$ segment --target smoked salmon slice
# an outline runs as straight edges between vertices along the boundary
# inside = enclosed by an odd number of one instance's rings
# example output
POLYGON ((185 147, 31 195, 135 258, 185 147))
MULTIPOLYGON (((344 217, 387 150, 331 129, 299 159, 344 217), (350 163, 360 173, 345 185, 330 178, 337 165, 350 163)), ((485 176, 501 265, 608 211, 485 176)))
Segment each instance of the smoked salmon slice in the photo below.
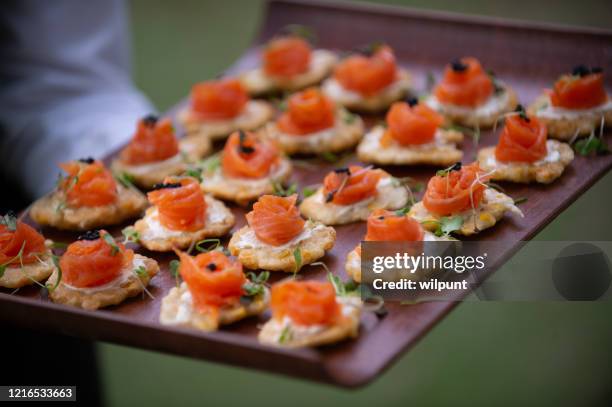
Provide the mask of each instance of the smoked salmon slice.
POLYGON ((486 73, 477 59, 472 57, 466 57, 459 60, 454 61, 445 68, 443 79, 434 90, 434 94, 440 102, 460 106, 475 107, 483 104, 490 98, 494 91, 494 85, 490 76, 486 73))
POLYGON ((175 178, 169 177, 164 180, 164 183, 154 186, 154 190, 147 194, 149 201, 157 208, 160 223, 167 228, 172 230, 187 231, 193 231, 202 229, 205 225, 207 207, 203 192, 197 180, 190 178, 175 178))
POLYGON ((293 322, 299 325, 330 325, 335 323, 341 316, 341 309, 340 305, 336 300, 336 292, 331 282, 307 281, 289 280, 273 285, 271 289, 271 306, 273 318, 281 320, 285 317, 289 317, 293 322))
POLYGON ((279 151, 276 146, 267 141, 260 139, 250 132, 236 131, 228 139, 223 150, 221 162, 223 173, 230 177, 237 178, 249 178, 253 179, 265 177, 269 174, 271 167, 275 165, 280 158, 279 151))
POLYGON ((573 69, 572 75, 563 75, 555 84, 553 89, 550 93, 550 101, 553 106, 571 109, 586 109, 598 106, 606 102, 608 98, 604 86, 604 81, 603 74, 600 68, 595 68, 589 69, 584 66, 579 66, 573 69))
POLYGON ((136 165, 162 161, 174 156, 179 153, 178 141, 175 135, 171 120, 169 119, 158 120, 157 116, 148 116, 139 121, 136 132, 128 145, 124 148, 120 154, 121 161, 129 164, 136 165))
POLYGON ((452 215, 478 207, 482 199, 488 178, 479 167, 477 163, 461 166, 460 169, 451 169, 443 171, 445 175, 437 175, 431 178, 428 183, 426 191, 423 198, 423 204, 430 212, 440 216, 452 215))
POLYGON ((349 205, 374 196, 377 192, 377 185, 382 176, 380 171, 369 168, 365 168, 358 165, 353 165, 349 167, 337 169, 327 174, 323 182, 324 191, 327 201, 340 205, 349 205))
POLYGON ((282 197, 270 195, 263 195, 253 206, 253 210, 246 215, 247 222, 254 232, 258 239, 265 243, 275 246, 281 245, 290 241, 301 233, 304 227, 305 222, 301 217, 298 208, 296 207, 297 195, 293 195, 288 197, 282 197))
POLYGON ((396 80, 397 72, 397 66, 395 57, 392 49, 386 45, 381 45, 373 48, 375 48, 371 54, 362 55, 358 54, 350 56, 341 62, 336 68, 334 72, 334 78, 341 84, 343 88, 354 91, 365 96, 372 96, 391 84, 396 80))
POLYGON ((525 115, 523 110, 519 114, 508 116, 505 120, 505 124, 495 150, 495 156, 497 160, 504 162, 534 162, 539 160, 547 155, 547 128, 543 123, 539 122, 537 118, 525 115))
POLYGON ((6 224, 0 224, 0 265, 11 265, 30 264, 37 260, 37 256, 42 255, 46 250, 44 237, 32 227, 15 218, 10 212, 2 218, 11 220, 6 224), (21 250, 21 256, 18 255, 21 250))
POLYGON ((122 244, 117 242, 105 230, 88 232, 78 238, 78 240, 70 244, 60 260, 60 265, 62 272, 62 281, 72 286, 82 288, 99 286, 108 283, 118 277, 125 267, 131 267, 134 254, 132 250, 126 249, 122 244))
POLYGON ((199 83, 193 86, 191 93, 191 111, 201 118, 208 120, 227 120, 235 118, 242 113, 249 99, 247 92, 241 82, 235 79, 229 78, 199 83))
POLYGON ((389 138, 393 139, 403 145, 417 145, 429 143, 434 139, 435 134, 438 129, 444 122, 444 118, 432 109, 423 104, 418 104, 418 100, 414 99, 409 102, 397 102, 392 105, 386 117, 388 128, 381 140, 381 144, 389 144, 385 140, 389 138))
POLYGON ((332 127, 335 120, 335 107, 333 102, 320 91, 315 88, 311 88, 294 94, 289 98, 286 111, 281 115, 277 121, 278 128, 284 133, 296 135, 304 135, 314 133, 332 127))
POLYGON ((377 209, 370 214, 367 221, 367 233, 364 240, 369 241, 423 241, 424 231, 420 223, 411 217, 404 214, 398 214, 394 212, 382 209, 377 209))
POLYGON ((111 173, 102 162, 91 158, 87 158, 81 160, 62 163, 59 166, 68 174, 59 183, 58 187, 65 192, 67 203, 72 206, 77 207, 85 206, 91 207, 107 205, 115 203, 118 195, 116 182, 111 173))
POLYGON ((244 293, 243 285, 247 282, 241 263, 228 257, 220 251, 213 251, 199 254, 193 257, 186 253, 177 251, 180 260, 179 273, 188 287, 193 299, 194 306, 201 311, 217 311, 221 307, 236 304, 244 293))
POLYGON ((267 45, 263 54, 263 68, 266 75, 286 78, 290 78, 308 71, 312 56, 312 50, 310 45, 305 39, 292 35, 280 37, 271 40, 267 45))

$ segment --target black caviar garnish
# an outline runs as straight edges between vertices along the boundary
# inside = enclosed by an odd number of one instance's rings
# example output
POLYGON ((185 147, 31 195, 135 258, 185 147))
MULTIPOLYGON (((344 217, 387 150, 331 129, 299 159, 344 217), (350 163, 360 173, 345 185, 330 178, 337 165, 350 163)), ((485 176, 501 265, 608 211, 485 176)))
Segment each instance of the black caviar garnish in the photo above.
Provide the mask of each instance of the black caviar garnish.
POLYGON ((460 59, 456 59, 451 62, 451 67, 453 71, 458 72, 464 72, 466 69, 467 71, 468 66, 461 61, 460 59))
POLYGON ((373 56, 380 48, 383 44, 382 42, 373 42, 356 48, 355 47, 354 52, 368 57, 369 57, 373 56))
POLYGON ((148 127, 154 127, 158 121, 158 117, 155 115, 150 114, 150 115, 145 116, 142 120, 144 125, 148 127))
POLYGON ((518 112, 519 117, 523 120, 527 122, 530 122, 530 118, 528 117, 524 108, 521 104, 518 104, 515 109, 515 112, 518 112))
POLYGON ((450 169, 450 171, 460 171, 462 168, 462 163, 460 162, 456 162, 450 169))
POLYGON ((77 240, 85 240, 89 241, 98 240, 100 237, 100 231, 98 230, 90 230, 88 231, 87 231, 83 234, 78 236, 77 240))
POLYGON ((406 103, 411 107, 412 107, 416 106, 419 102, 417 98, 413 97, 411 97, 406 99, 406 103))
POLYGON ((87 164, 93 164, 95 160, 93 157, 85 157, 87 158, 82 158, 78 159, 79 162, 87 164))
POLYGON ((378 220, 383 220, 386 218, 382 215, 378 217, 378 220))
POLYGON ((217 269, 217 265, 214 263, 210 263, 205 267, 209 270, 212 271, 216 271, 217 269))
POLYGON ((17 218, 17 214, 13 210, 9 210, 5 213, 4 217, 11 218, 17 218))
POLYGON ((182 184, 177 182, 175 183, 158 183, 152 186, 151 190, 169 189, 172 188, 178 188, 182 187, 182 184))
POLYGON ((239 130, 239 144, 238 149, 240 153, 247 154, 251 154, 256 151, 253 147, 245 145, 246 138, 246 134, 243 130, 239 130))
POLYGON ((585 65, 577 65, 579 66, 575 66, 572 71, 572 75, 582 77, 587 75, 591 73, 591 70, 585 65))
POLYGON ((342 174, 344 173, 350 175, 350 169, 347 167, 340 167, 342 168, 337 168, 333 170, 334 172, 338 174, 342 174))

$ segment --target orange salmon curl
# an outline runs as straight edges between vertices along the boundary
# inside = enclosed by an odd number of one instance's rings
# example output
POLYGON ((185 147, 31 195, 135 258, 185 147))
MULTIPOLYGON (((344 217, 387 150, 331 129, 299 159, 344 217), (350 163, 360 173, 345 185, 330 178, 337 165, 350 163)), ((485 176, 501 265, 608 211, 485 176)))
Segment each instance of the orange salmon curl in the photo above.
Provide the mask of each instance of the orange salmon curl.
POLYGON ((179 151, 178 141, 175 135, 171 120, 167 118, 160 120, 155 116, 151 115, 139 120, 136 132, 127 147, 124 148, 120 154, 121 161, 129 164, 136 165, 162 161, 175 156, 179 151))
POLYGON ((312 49, 309 43, 303 38, 293 35, 278 37, 271 40, 266 47, 263 54, 263 68, 266 75, 286 78, 290 78, 308 71, 312 57, 312 49))
POLYGON ((543 158, 547 155, 547 129, 545 125, 539 121, 536 117, 528 116, 522 110, 520 113, 509 116, 505 119, 505 124, 495 150, 495 156, 497 160, 504 162, 524 162, 531 163, 539 160, 543 158))
POLYGON ((336 300, 336 293, 334 287, 330 282, 289 280, 273 285, 271 289, 271 306, 273 318, 281 320, 285 317, 289 317, 295 323, 301 325, 329 325, 333 324, 342 318, 340 305, 336 300))
POLYGON ((494 85, 490 76, 486 73, 478 60, 472 57, 466 57, 455 61, 446 66, 442 81, 438 84, 434 90, 434 94, 440 102, 459 106, 476 107, 483 104, 490 98, 494 91, 494 85))
POLYGON ((280 157, 278 148, 270 142, 259 138, 252 132, 237 131, 231 134, 226 143, 222 153, 221 165, 224 174, 230 177, 255 179, 264 177, 268 175, 272 167, 279 161, 280 157))
POLYGON ((62 163, 59 166, 68 174, 58 183, 58 188, 66 193, 66 200, 69 205, 75 207, 91 207, 108 205, 116 202, 118 196, 117 185, 112 173, 107 169, 101 161, 89 158, 62 163))
POLYGON ((289 98, 287 109, 277 120, 277 126, 283 133, 298 135, 303 135, 317 132, 332 127, 335 120, 335 104, 317 88, 308 88, 310 89, 295 93, 289 98))
POLYGON ((297 195, 286 197, 282 197, 271 195, 263 195, 253 206, 253 210, 246 215, 247 222, 254 231, 257 238, 263 242, 274 246, 278 246, 287 243, 300 234, 304 228, 305 222, 301 217, 298 208, 296 207, 297 195))
POLYGON ((179 273, 188 287, 193 299, 194 306, 199 310, 217 312, 220 307, 233 305, 239 302, 240 298, 244 293, 243 285, 247 282, 241 263, 228 257, 220 251, 213 251, 199 254, 193 257, 186 253, 179 251, 175 251, 180 259, 179 273))
POLYGON ((162 225, 171 230, 188 231, 195 231, 204 228, 206 219, 207 207, 204 195, 199 183, 194 179, 189 177, 181 178, 169 177, 165 179, 163 184, 154 185, 154 190, 147 194, 149 201, 157 208, 159 216, 159 220, 162 225))
POLYGON ((108 283, 117 278, 125 267, 131 267, 134 254, 132 250, 127 249, 120 243, 116 242, 108 232, 102 231, 91 231, 79 236, 78 240, 70 244, 60 260, 60 265, 62 272, 62 281, 74 287, 83 288, 99 286, 108 283))
POLYGON ((243 85, 236 79, 230 78, 199 83, 193 86, 191 93, 191 111, 201 118, 213 121, 233 119, 242 113, 249 99, 247 92, 243 85))
POLYGON ((327 174, 323 182, 324 191, 327 202, 340 205, 349 205, 374 196, 377 192, 377 185, 383 174, 378 170, 362 167, 358 165, 351 165, 350 167, 337 169, 327 174))
POLYGON ((11 265, 30 264, 37 261, 37 256, 41 255, 46 251, 45 240, 42 235, 29 225, 22 222, 9 213, 4 217, 12 217, 15 221, 14 230, 6 225, 0 223, 0 264, 5 265, 11 265), (21 251, 21 256, 18 255, 21 251))
POLYGON ((334 72, 334 78, 341 84, 343 88, 357 92, 365 96, 372 96, 391 84, 396 80, 397 74, 397 66, 395 56, 392 49, 386 45, 379 45, 375 46, 369 46, 367 52, 350 56, 341 62, 336 68, 334 72))
POLYGON ((444 123, 444 118, 432 109, 423 104, 419 104, 416 99, 412 99, 408 102, 397 102, 392 105, 386 117, 388 127, 381 141, 382 144, 388 144, 388 138, 393 139, 403 145, 418 145, 432 142, 437 130, 444 123))
POLYGON ((423 203, 425 207, 430 212, 440 216, 452 215, 478 207, 482 199, 486 186, 482 185, 488 181, 488 177, 485 177, 483 172, 476 162, 468 165, 464 165, 457 169, 447 170, 445 175, 437 175, 431 178, 427 186, 423 199, 423 203))

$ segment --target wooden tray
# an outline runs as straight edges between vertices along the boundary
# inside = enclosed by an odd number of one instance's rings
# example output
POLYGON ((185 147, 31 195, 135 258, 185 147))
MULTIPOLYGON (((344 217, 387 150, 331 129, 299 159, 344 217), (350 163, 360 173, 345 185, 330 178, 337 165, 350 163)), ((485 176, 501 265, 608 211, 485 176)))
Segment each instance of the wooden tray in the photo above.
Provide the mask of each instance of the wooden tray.
MULTIPOLYGON (((136 298, 119 306, 93 312, 57 305, 41 299, 36 287, 26 288, 13 295, 6 291, 0 293, 0 319, 23 326, 95 340, 108 341, 148 349, 260 369, 351 387, 363 385, 371 381, 456 306, 458 302, 435 302, 406 306, 387 304, 388 314, 382 319, 371 313, 364 315, 359 339, 317 349, 283 350, 260 345, 256 340, 257 325, 264 320, 250 319, 213 333, 160 326, 158 318, 161 299, 175 283, 167 271, 168 256, 153 255, 141 250, 145 254, 158 258, 164 270, 153 279, 151 291, 156 300, 136 298)), ((273 1, 268 4, 265 18, 258 41, 227 73, 236 73, 257 64, 257 47, 288 23, 299 23, 313 27, 319 35, 321 47, 345 50, 376 40, 385 40, 395 49, 401 64, 413 72, 418 90, 424 90, 426 74, 432 71, 438 78, 444 64, 456 57, 473 54, 517 91, 523 104, 527 104, 561 73, 580 63, 608 67, 612 66, 612 31, 593 30, 522 23, 380 6, 273 1)), ((508 242, 506 251, 489 258, 489 265, 499 266, 518 249, 519 241, 530 239, 611 168, 612 155, 588 158, 578 157, 559 181, 549 186, 507 186, 506 190, 513 197, 527 197, 528 201, 521 207, 527 216, 522 219, 510 215, 495 228, 478 236, 484 240, 500 240, 508 242)), ((339 227, 337 244, 324 260, 335 273, 345 276, 343 268, 345 256, 360 240, 365 231, 365 223, 339 227)), ((292 179, 302 186, 317 183, 334 165, 314 161, 318 166, 316 170, 297 169, 292 179)), ((424 181, 434 173, 432 168, 413 167, 402 169, 386 168, 395 176, 409 175, 424 181)), ((307 267, 302 272, 305 278, 325 279, 322 269, 307 267)), ((69 241, 76 236, 45 229, 44 233, 49 237, 69 241)), ((496 138, 489 132, 484 132, 480 145, 493 145, 496 138)), ((468 140, 464 147, 466 162, 474 156, 473 146, 468 140)), ((235 230, 244 224, 243 209, 234 208, 238 221, 235 230)), ((612 75, 608 74, 607 87, 611 85, 612 75)))

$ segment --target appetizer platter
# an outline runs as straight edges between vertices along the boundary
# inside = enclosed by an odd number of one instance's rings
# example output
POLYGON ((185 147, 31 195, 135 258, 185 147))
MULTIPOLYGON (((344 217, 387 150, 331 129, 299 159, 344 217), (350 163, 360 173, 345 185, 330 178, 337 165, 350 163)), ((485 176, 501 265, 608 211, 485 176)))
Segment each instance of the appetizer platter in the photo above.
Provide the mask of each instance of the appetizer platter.
POLYGON ((61 166, 65 173, 55 189, 18 216, 4 215, 0 227, 4 240, 0 301, 0 319, 16 325, 270 371, 350 387, 371 382, 459 303, 438 301, 405 305, 390 302, 374 310, 349 292, 360 280, 360 241, 369 240, 479 239, 507 242, 501 250, 489 254, 488 273, 493 272, 611 168, 612 156, 605 152, 612 122, 612 72, 601 71, 611 67, 612 32, 502 21, 388 7, 270 0, 260 34, 255 44, 221 78, 196 84, 188 98, 161 118, 148 116, 137 123, 129 145, 102 161, 77 157, 61 166), (312 42, 295 24, 317 34, 316 47, 312 42), (443 225, 445 219, 460 220, 456 226, 443 225), (492 187, 492 181, 502 183, 503 191, 492 187))

